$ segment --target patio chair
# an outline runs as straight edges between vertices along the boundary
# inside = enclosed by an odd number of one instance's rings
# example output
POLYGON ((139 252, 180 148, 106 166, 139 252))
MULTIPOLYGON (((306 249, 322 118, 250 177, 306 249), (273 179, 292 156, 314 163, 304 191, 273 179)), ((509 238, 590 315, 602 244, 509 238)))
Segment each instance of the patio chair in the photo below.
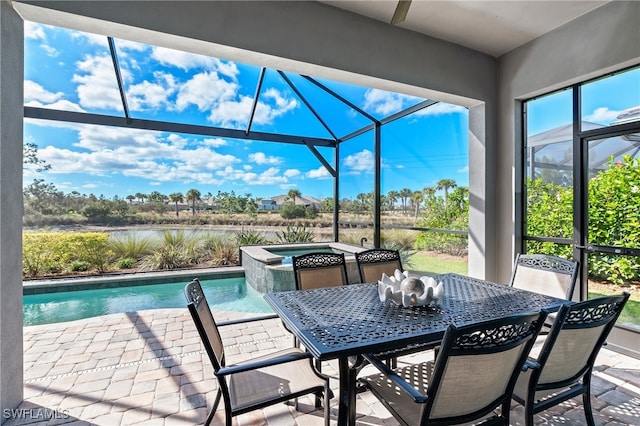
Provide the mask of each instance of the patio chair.
MULTIPOLYGON (((293 268, 295 284, 297 290, 305 290, 326 287, 340 286, 348 284, 346 265, 344 254, 340 253, 314 252, 292 257, 293 268)), ((315 366, 319 373, 322 371, 322 362, 316 359, 315 366)), ((294 347, 299 347, 299 343, 294 336, 294 347)), ((316 406, 320 402, 316 400, 316 406)))
POLYGON ((440 348, 434 362, 424 362, 410 365, 392 370, 379 359, 372 355, 365 356, 381 373, 359 379, 382 403, 401 424, 406 426, 429 425, 448 425, 483 420, 483 424, 509 424, 510 406, 513 388, 521 368, 546 317, 546 312, 513 315, 508 317, 460 327, 450 324, 446 331, 440 348))
POLYGON ((345 258, 343 253, 339 253, 314 252, 297 256, 293 256, 292 260, 295 284, 297 290, 304 290, 325 287, 344 285, 348 283, 345 258))
POLYGON ((578 262, 572 261, 554 256, 538 254, 518 254, 515 261, 511 281, 511 286, 517 288, 531 291, 563 299, 572 300, 579 266, 578 262))
POLYGON ((546 337, 539 352, 535 348, 518 379, 513 396, 514 400, 525 406, 525 425, 533 425, 534 415, 574 397, 581 395, 587 424, 593 426, 594 422, 591 405, 591 377, 594 363, 598 353, 629 297, 628 292, 618 296, 606 296, 578 303, 562 305, 551 330, 546 337))
POLYGON ((221 398, 224 400, 225 424, 232 426, 232 417, 309 394, 324 395, 324 425, 329 426, 329 400, 331 396, 328 377, 319 374, 313 367, 310 355, 297 348, 287 349, 267 356, 254 358, 247 362, 227 366, 225 357, 223 341, 198 279, 195 279, 184 287, 188 309, 194 321, 197 330, 214 369, 214 373, 218 381, 218 389, 213 406, 204 425, 210 425, 221 398))
POLYGON ((389 276, 393 276, 396 269, 403 271, 400 255, 398 251, 386 249, 378 248, 355 253, 355 257, 359 272, 361 282, 377 282, 381 277, 383 273, 389 276))

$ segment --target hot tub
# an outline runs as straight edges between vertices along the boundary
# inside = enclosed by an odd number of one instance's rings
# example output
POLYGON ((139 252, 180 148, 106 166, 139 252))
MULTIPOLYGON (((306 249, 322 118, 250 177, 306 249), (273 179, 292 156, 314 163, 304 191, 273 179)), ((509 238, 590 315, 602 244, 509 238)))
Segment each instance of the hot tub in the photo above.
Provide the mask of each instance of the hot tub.
POLYGON ((240 246, 240 261, 245 271, 246 283, 261 293, 267 293, 281 291, 296 290, 291 261, 291 256, 314 252, 332 252, 345 254, 348 279, 350 283, 360 282, 354 253, 362 251, 366 248, 349 244, 330 242, 316 243, 283 244, 256 246, 240 246))

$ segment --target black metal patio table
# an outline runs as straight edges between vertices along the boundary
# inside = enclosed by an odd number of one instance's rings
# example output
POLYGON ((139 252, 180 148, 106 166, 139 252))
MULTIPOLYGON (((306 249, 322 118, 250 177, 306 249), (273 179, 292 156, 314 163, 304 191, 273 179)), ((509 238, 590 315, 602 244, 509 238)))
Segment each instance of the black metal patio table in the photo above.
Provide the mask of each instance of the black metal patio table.
POLYGON ((339 369, 339 388, 338 425, 355 425, 355 386, 357 370, 348 364, 350 356, 391 351, 431 342, 436 343, 441 340, 448 325, 453 323, 459 326, 502 317, 522 312, 538 311, 544 308, 550 311, 556 311, 565 300, 489 282, 457 274, 443 274, 433 278, 444 283, 445 295, 438 307, 430 306, 405 308, 390 302, 382 303, 379 299, 376 283, 357 284, 300 291, 290 291, 266 294, 265 298, 287 327, 316 359, 323 360, 338 359, 339 369))

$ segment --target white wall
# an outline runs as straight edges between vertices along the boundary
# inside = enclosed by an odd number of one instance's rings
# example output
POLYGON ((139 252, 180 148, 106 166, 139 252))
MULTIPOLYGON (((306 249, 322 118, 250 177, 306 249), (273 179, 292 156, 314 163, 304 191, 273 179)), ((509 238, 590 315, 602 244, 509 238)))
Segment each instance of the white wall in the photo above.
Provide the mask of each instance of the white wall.
MULTIPOLYGON (((21 240, 22 210, 22 155, 23 137, 22 133, 23 97, 23 22, 7 2, 0 3, 0 194, 0 409, 13 408, 23 400, 23 375, 22 295, 21 240)), ((0 423, 4 420, 0 413, 0 423)))
POLYGON ((515 174, 514 164, 518 154, 516 148, 522 146, 520 130, 521 100, 562 88, 632 65, 640 64, 640 2, 630 1, 614 1, 502 56, 499 60, 499 108, 497 161, 499 165, 496 188, 498 237, 497 241, 498 281, 507 282, 511 272, 511 266, 515 250, 514 233, 514 207, 518 178, 515 174))

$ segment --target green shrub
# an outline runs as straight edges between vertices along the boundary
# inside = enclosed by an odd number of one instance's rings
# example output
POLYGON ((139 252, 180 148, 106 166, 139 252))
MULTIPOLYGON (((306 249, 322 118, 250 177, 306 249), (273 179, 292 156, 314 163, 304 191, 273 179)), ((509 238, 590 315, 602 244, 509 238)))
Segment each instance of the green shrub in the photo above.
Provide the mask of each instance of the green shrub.
POLYGON ((24 232, 23 237, 23 274, 28 277, 34 277, 46 274, 53 274, 65 271, 72 271, 81 264, 87 264, 87 270, 95 269, 99 273, 104 272, 113 257, 113 252, 107 247, 108 235, 104 233, 54 232, 24 232))
POLYGON ((299 226, 293 227, 288 225, 285 231, 280 232, 276 232, 276 235, 278 242, 285 243, 292 243, 311 242, 315 239, 312 231, 308 231, 305 226, 299 226))
POLYGON ((245 230, 244 228, 240 231, 234 232, 234 237, 238 246, 249 245, 254 245, 267 244, 268 240, 263 234, 257 231, 251 230, 245 230))
POLYGON ((133 267, 136 263, 136 260, 131 258, 122 258, 117 261, 117 267, 120 269, 129 269, 133 267))
POLYGON ((296 205, 290 202, 286 202, 283 206, 280 212, 281 217, 285 219, 306 218, 312 218, 317 216, 317 212, 315 215, 311 209, 301 205, 296 205))
POLYGON ((213 243, 211 250, 211 266, 220 266, 237 265, 239 261, 239 250, 237 245, 228 240, 221 239, 213 243))
MULTIPOLYGON (((625 156, 622 161, 614 162, 612 158, 607 164, 608 168, 600 171, 589 181, 588 189, 589 207, 588 239, 591 244, 634 248, 640 246, 640 168, 640 160, 625 156)), ((527 235, 571 238, 573 234, 573 193, 572 188, 536 179, 527 181, 527 235)), ((636 257, 615 256, 607 254, 592 254, 589 259, 588 271, 590 276, 619 284, 629 280, 637 280, 640 272, 640 258, 636 257)), ((529 252, 547 254, 568 258, 572 257, 572 246, 545 242, 529 241, 526 248, 529 252)))
POLYGON ((84 261, 73 261, 71 265, 70 270, 73 272, 82 272, 87 271, 91 268, 88 267, 90 266, 88 262, 84 261))
POLYGON ((129 258, 135 261, 142 259, 145 256, 152 252, 156 245, 153 239, 149 238, 143 238, 135 236, 135 234, 129 234, 125 237, 110 237, 108 246, 117 258, 122 258, 124 259, 129 258))

